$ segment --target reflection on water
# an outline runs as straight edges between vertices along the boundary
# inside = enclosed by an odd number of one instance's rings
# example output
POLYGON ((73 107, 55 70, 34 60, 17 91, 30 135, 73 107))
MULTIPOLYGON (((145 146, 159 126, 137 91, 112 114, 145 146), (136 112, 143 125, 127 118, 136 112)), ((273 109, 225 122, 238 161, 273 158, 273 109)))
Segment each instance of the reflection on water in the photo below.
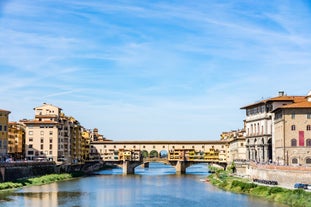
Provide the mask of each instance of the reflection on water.
POLYGON ((172 166, 156 163, 150 163, 149 168, 144 168, 138 167, 135 172, 137 174, 124 176, 121 169, 114 169, 101 171, 98 175, 79 179, 39 186, 26 187, 13 193, 8 197, 12 200, 1 201, 0 206, 61 206, 65 207, 72 206, 94 206, 117 207, 148 207, 159 206, 182 207, 191 206, 195 207, 212 206, 237 206, 241 207, 252 206, 256 207, 263 206, 278 206, 271 203, 249 198, 243 195, 234 194, 222 191, 207 183, 200 181, 200 178, 205 178, 208 173, 207 165, 196 165, 187 169, 187 175, 175 175, 175 170, 172 166))

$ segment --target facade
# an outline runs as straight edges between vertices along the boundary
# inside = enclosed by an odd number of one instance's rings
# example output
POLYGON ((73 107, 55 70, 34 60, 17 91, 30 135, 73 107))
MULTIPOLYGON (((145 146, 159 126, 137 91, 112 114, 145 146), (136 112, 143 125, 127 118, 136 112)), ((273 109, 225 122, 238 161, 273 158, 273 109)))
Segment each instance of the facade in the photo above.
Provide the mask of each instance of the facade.
POLYGON ((275 142, 274 149, 274 160, 277 164, 286 165, 311 165, 311 91, 306 98, 302 101, 282 106, 273 111, 274 113, 274 138, 275 142))
POLYGON ((15 160, 20 160, 24 159, 25 151, 25 126, 23 123, 19 122, 9 122, 8 141, 8 155, 15 160))
POLYGON ((48 104, 43 103, 43 106, 38 107, 34 108, 35 114, 35 118, 32 120, 25 120, 23 121, 26 126, 25 135, 25 154, 26 158, 30 160, 43 159, 47 159, 52 161, 56 161, 58 156, 58 122, 61 111, 61 108, 48 104))
POLYGON ((245 136, 245 130, 243 129, 241 130, 233 130, 229 132, 223 132, 221 135, 221 140, 224 140, 228 142, 229 146, 229 148, 227 154, 227 160, 228 164, 230 164, 237 161, 245 161, 246 159, 245 136))
POLYGON ((244 120, 246 137, 246 159, 249 160, 261 163, 266 163, 271 162, 274 158, 272 147, 274 145, 272 135, 273 137, 273 132, 272 111, 280 107, 285 105, 294 103, 299 102, 304 99, 304 96, 288 96, 283 93, 285 92, 279 92, 279 95, 276 97, 267 99, 245 106, 240 109, 246 109, 246 119, 244 120))
POLYGON ((44 159, 65 163, 74 163, 83 162, 83 156, 88 157, 85 153, 83 146, 85 147, 85 142, 83 145, 83 140, 82 134, 84 129, 77 120, 72 117, 67 116, 63 113, 61 108, 45 103, 41 106, 34 108, 35 114, 35 118, 32 120, 23 120, 23 122, 26 126, 25 135, 25 154, 26 158, 31 160, 44 159))
POLYGON ((124 157, 131 157, 135 159, 140 158, 140 154, 142 157, 157 158, 162 158, 167 156, 168 160, 180 159, 182 157, 189 161, 194 160, 211 161, 219 163, 227 163, 228 142, 223 140, 224 141, 99 141, 91 143, 91 155, 90 153, 92 159, 100 159, 104 161, 117 161, 121 159, 120 156, 124 157))
POLYGON ((5 110, 1 109, 0 110, 0 160, 4 161, 7 157, 8 138, 8 127, 9 117, 10 111, 5 110))

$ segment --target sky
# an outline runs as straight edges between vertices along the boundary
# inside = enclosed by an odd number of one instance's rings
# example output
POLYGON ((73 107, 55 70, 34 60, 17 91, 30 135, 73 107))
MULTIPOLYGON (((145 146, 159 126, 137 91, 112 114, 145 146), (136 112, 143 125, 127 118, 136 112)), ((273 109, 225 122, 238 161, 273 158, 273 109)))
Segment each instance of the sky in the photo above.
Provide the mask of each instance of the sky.
POLYGON ((221 132, 242 129, 245 112, 239 108, 257 101, 278 95, 278 91, 284 91, 289 95, 306 95, 311 89, 311 4, 309 0, 277 0, 263 1, 241 0, 151 0, 147 1, 129 0, 30 0, 0 0, 0 108, 11 111, 10 121, 35 118, 33 108, 48 103, 60 107, 66 115, 75 117, 86 129, 97 128, 106 138, 117 140, 219 140, 221 132))

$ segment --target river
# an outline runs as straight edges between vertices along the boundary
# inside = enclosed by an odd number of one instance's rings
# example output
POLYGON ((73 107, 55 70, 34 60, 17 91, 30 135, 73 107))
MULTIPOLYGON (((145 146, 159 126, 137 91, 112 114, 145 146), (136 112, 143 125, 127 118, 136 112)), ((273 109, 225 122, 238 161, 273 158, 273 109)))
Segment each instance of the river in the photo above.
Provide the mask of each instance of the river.
POLYGON ((90 206, 95 207, 99 206, 108 207, 205 207, 211 207, 215 206, 220 207, 249 207, 280 207, 281 205, 243 195, 235 194, 223 191, 218 189, 207 182, 201 182, 208 174, 207 165, 195 165, 187 169, 186 175, 175 175, 175 169, 167 165, 156 163, 150 163, 149 168, 145 168, 137 167, 135 175, 131 175, 123 176, 121 169, 104 170, 93 176, 74 179, 75 180, 66 181, 44 185, 27 187, 20 189, 8 195, 7 200, 0 201, 0 206, 9 207, 15 207, 13 206, 50 207, 58 206, 65 207, 79 207, 90 206))

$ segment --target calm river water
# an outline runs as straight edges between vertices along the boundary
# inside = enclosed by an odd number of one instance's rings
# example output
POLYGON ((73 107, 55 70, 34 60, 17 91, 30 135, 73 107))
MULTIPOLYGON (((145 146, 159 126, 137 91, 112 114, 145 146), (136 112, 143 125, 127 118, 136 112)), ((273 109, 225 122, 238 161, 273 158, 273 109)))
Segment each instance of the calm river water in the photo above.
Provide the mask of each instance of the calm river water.
POLYGON ((90 206, 95 207, 99 206, 108 207, 201 207, 228 207, 232 206, 237 207, 280 207, 280 205, 242 195, 221 191, 210 184, 202 181, 208 174, 206 165, 197 165, 187 168, 187 175, 175 175, 175 170, 170 166, 157 163, 150 163, 150 167, 145 169, 139 167, 136 170, 136 175, 132 175, 122 176, 122 169, 116 169, 100 171, 98 175, 45 185, 28 187, 16 191, 8 196, 9 200, 5 200, 0 201, 0 206, 15 207, 13 206, 50 207, 58 206, 67 207, 78 207, 90 206))

